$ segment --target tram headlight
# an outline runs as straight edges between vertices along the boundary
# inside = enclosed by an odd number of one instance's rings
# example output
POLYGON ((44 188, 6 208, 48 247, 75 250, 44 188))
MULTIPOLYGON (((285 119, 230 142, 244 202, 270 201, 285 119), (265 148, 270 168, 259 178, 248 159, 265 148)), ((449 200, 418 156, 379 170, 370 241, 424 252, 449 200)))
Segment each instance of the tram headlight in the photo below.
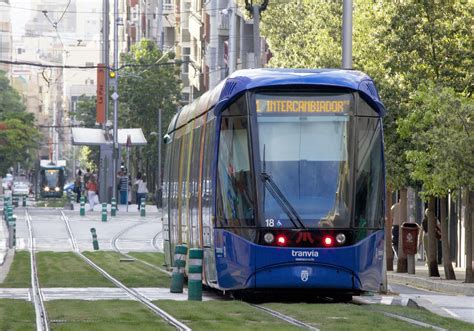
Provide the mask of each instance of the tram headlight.
POLYGON ((274 242, 275 238, 273 234, 269 232, 264 235, 264 239, 265 243, 270 244, 274 242))
POLYGON ((59 187, 55 187, 55 191, 58 192, 60 191, 60 188, 59 187))
POLYGON ((49 192, 50 190, 50 188, 46 186, 44 189, 45 192, 49 192))
POLYGON ((340 233, 336 235, 336 241, 337 243, 342 245, 343 244, 346 242, 346 238, 345 234, 341 233, 340 233))

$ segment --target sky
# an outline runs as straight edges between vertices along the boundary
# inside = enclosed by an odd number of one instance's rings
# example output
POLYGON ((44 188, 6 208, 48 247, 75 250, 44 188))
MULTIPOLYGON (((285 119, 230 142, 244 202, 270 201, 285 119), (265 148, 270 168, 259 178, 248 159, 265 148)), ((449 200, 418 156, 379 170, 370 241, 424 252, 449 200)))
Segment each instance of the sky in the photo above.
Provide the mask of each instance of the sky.
POLYGON ((31 12, 30 7, 31 9, 31 0, 10 0, 11 13, 12 21, 13 36, 14 40, 18 40, 24 32, 24 28, 26 23, 30 17, 31 12))

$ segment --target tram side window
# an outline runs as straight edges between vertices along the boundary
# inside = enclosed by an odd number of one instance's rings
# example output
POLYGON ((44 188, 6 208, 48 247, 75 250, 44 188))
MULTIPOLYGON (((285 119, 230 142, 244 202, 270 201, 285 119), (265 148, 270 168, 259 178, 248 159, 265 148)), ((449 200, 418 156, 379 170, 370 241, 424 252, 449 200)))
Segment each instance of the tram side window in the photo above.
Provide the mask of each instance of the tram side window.
POLYGON ((248 109, 246 102, 246 96, 244 95, 239 98, 233 103, 225 111, 224 109, 223 115, 228 116, 243 116, 247 115, 248 109))
POLYGON ((248 123, 246 117, 222 117, 219 145, 218 167, 217 200, 217 217, 218 225, 225 227, 244 226, 255 226, 254 211, 254 199, 252 174, 250 168, 248 137, 248 123))
POLYGON ((202 198, 203 208, 203 222, 204 226, 211 226, 212 212, 213 191, 212 182, 212 163, 214 154, 215 142, 215 119, 207 123, 205 133, 205 138, 203 168, 202 198))
POLYGON ((171 182, 170 178, 171 160, 170 161, 171 153, 171 149, 172 143, 170 143, 166 145, 166 150, 165 155, 166 153, 163 175, 163 181, 162 186, 163 190, 162 195, 162 208, 164 215, 163 215, 166 223, 169 223, 169 209, 168 211, 170 194, 169 193, 171 189, 170 182, 171 182))
POLYGON ((377 118, 364 118, 358 118, 358 155, 356 181, 355 227, 363 227, 376 228, 381 226, 383 215, 383 170, 381 121, 377 118))

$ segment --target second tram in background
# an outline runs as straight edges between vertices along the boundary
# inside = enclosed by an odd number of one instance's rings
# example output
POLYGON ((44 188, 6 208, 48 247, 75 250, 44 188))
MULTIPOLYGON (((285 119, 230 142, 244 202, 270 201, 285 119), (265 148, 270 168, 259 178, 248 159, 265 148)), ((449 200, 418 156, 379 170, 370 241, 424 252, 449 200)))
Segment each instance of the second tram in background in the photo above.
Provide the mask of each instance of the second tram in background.
POLYGON ((203 284, 225 291, 290 290, 313 290, 319 294, 336 296, 345 300, 364 291, 379 291, 383 282, 384 226, 384 169, 382 119, 385 111, 373 81, 366 75, 357 71, 333 69, 314 70, 268 69, 236 71, 215 88, 179 111, 170 124, 165 140, 167 146, 164 179, 164 238, 166 262, 172 266, 174 245, 183 244, 204 249, 203 284))
POLYGON ((40 160, 40 178, 39 182, 40 192, 40 196, 43 198, 57 198, 62 197, 65 180, 65 169, 66 161, 60 159, 57 163, 53 163, 48 160, 40 160))

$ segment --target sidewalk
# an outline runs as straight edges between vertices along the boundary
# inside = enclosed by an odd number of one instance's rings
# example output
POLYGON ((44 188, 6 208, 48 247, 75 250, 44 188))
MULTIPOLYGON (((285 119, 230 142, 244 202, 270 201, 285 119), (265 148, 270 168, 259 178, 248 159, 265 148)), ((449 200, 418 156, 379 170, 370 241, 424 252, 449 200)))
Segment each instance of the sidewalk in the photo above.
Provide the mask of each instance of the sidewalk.
MULTIPOLYGON (((428 268, 424 262, 417 261, 415 268, 415 274, 400 273, 396 273, 396 271, 387 271, 387 278, 388 284, 392 283, 396 283, 439 292, 449 294, 453 294, 470 296, 474 296, 474 283, 465 283, 465 270, 460 268, 453 268, 456 276, 456 280, 446 280, 445 278, 443 265, 438 265, 440 277, 429 277, 428 268)), ((396 264, 393 269, 396 270, 396 264)))

